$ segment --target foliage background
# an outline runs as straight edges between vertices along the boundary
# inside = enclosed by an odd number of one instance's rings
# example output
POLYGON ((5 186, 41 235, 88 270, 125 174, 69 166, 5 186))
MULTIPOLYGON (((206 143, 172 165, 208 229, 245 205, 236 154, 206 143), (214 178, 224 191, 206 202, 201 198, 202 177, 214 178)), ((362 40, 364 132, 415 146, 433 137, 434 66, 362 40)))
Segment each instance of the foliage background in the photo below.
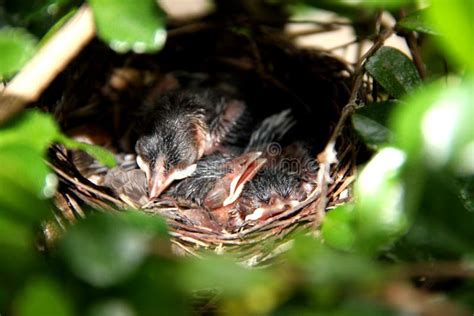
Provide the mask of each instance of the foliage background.
MULTIPOLYGON (((356 22, 363 16, 373 16, 383 7, 398 17, 397 29, 400 33, 414 31, 430 41, 423 41, 420 48, 425 56, 443 56, 450 72, 440 70, 426 58, 427 77, 422 80, 414 64, 397 49, 382 48, 365 63, 365 69, 385 91, 390 100, 365 105, 352 116, 353 127, 375 153, 358 177, 355 187, 355 202, 332 210, 325 218, 318 237, 296 236, 291 250, 273 265, 263 268, 249 269, 239 265, 231 257, 177 258, 171 255, 165 225, 161 219, 136 212, 126 212, 116 215, 98 213, 78 223, 61 237, 57 246, 45 255, 37 249, 37 232, 51 217, 51 200, 58 180, 44 162, 46 150, 53 142, 61 142, 71 147, 80 146, 112 165, 108 154, 98 149, 78 144, 66 138, 49 115, 29 110, 0 126, 0 315, 128 315, 187 314, 211 312, 232 314, 317 315, 441 314, 464 313, 474 310, 474 228, 474 165, 473 32, 474 4, 469 0, 421 2, 411 1, 262 1, 263 6, 323 8, 345 16, 356 22), (398 14, 402 9, 409 14, 403 18, 398 14), (438 44, 422 46, 432 41, 438 44)), ((77 9, 82 1, 60 0, 36 0, 32 1, 0 1, 0 75, 6 83, 32 57, 35 52, 77 9)), ((166 14, 154 1, 90 0, 96 21, 99 37, 117 51, 158 52, 166 40, 166 14)), ((247 1, 234 1, 233 4, 245 11, 248 5, 247 1)))

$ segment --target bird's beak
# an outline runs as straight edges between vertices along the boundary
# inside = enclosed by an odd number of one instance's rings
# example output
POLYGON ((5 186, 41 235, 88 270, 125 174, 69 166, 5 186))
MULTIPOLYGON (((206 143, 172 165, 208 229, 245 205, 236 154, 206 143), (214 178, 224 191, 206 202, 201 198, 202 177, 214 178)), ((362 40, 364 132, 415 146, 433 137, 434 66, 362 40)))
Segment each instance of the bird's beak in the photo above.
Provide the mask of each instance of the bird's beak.
POLYGON ((153 170, 151 171, 148 183, 149 192, 149 196, 150 200, 157 198, 173 181, 185 178, 189 176, 194 172, 196 168, 196 164, 191 165, 183 169, 175 169, 168 172, 165 171, 162 164, 157 164, 153 170))
POLYGON ((230 168, 232 171, 216 182, 215 187, 207 194, 204 204, 210 208, 217 208, 223 206, 227 206, 233 203, 240 195, 245 184, 252 179, 266 162, 266 158, 260 158, 262 152, 249 152, 234 159, 230 164, 230 168))

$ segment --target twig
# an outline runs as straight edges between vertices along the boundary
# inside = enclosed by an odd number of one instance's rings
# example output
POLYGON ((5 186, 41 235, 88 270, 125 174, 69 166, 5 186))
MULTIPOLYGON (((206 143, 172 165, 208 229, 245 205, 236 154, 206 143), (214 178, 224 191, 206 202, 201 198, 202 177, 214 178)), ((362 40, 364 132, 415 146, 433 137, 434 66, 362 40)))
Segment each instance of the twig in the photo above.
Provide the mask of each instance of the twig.
POLYGON ((413 61, 417 69, 421 79, 425 79, 426 77, 426 68, 422 60, 421 55, 419 51, 417 41, 414 32, 408 32, 404 37, 409 48, 412 56, 413 57, 413 61))
POLYGON ((357 107, 356 101, 358 97, 358 93, 362 84, 364 73, 364 65, 366 60, 371 56, 382 46, 386 39, 392 35, 394 31, 393 29, 389 29, 380 34, 380 35, 372 46, 358 61, 355 66, 353 77, 353 84, 349 100, 342 110, 341 117, 340 117, 334 130, 331 135, 327 144, 322 152, 318 154, 319 170, 318 169, 317 179, 318 187, 320 191, 320 199, 317 208, 317 213, 323 214, 326 208, 328 199, 327 196, 328 186, 332 181, 331 174, 330 176, 331 165, 337 163, 337 153, 335 149, 336 141, 341 134, 347 120, 353 113, 357 107))
POLYGON ((334 26, 326 26, 324 27, 306 30, 294 31, 289 33, 288 36, 292 39, 304 36, 308 36, 317 34, 329 32, 333 31, 338 30, 338 27, 334 26))
POLYGON ((84 5, 78 11, 36 54, 18 74, 13 78, 2 92, 0 96, 0 123, 5 121, 14 114, 22 110, 28 103, 36 101, 50 83, 69 63, 95 35, 95 28, 92 13, 88 6, 84 5))
MULTIPOLYGON (((419 74, 421 79, 426 79, 426 68, 422 60, 421 55, 419 51, 415 32, 402 29, 398 30, 401 36, 403 36, 406 42, 409 49, 415 65, 419 74)), ((402 18, 406 16, 405 10, 401 10, 400 14, 402 18)))

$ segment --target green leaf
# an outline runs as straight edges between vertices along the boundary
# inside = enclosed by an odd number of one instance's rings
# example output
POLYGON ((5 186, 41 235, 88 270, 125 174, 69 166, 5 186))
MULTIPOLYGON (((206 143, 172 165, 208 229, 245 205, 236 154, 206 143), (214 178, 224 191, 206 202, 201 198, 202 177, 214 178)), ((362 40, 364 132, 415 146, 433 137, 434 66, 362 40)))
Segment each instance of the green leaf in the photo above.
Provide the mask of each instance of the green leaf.
MULTIPOLYGON (((418 179, 428 184, 422 187, 422 191, 416 205, 417 211, 413 219, 413 223, 407 233, 394 250, 397 255, 403 259, 425 261, 436 259, 449 261, 474 256, 474 247, 472 241, 474 237, 474 232, 471 226, 466 224, 474 222, 474 213, 465 209, 458 195, 458 187, 451 183, 452 179, 447 173, 432 171, 427 173, 424 179, 418 179)), ((406 190, 417 190, 416 183, 411 183, 406 190)))
POLYGON ((187 260, 181 267, 178 276, 184 286, 184 289, 190 292, 211 288, 219 289, 226 296, 241 296, 250 291, 263 285, 270 286, 274 285, 279 280, 272 280, 272 277, 266 271, 250 269, 244 267, 237 264, 235 259, 222 256, 211 257, 187 260))
POLYGON ((0 60, 0 78, 9 77, 22 68, 25 63, 32 57, 35 51, 36 41, 33 35, 29 34, 26 30, 19 28, 2 28, 0 31, 0 50, 2 53, 0 60))
POLYGON ((397 145, 407 153, 410 163, 419 163, 424 167, 431 169, 449 168, 460 177, 467 176, 474 174, 474 125, 472 121, 474 114, 474 100, 472 96, 472 90, 474 86, 474 79, 468 77, 462 84, 456 87, 445 89, 441 83, 434 84, 424 89, 407 100, 407 105, 398 107, 394 113, 391 125, 397 136, 397 145))
POLYGON ((133 316, 137 315, 132 306, 127 302, 123 300, 113 299, 94 304, 90 309, 87 315, 92 316, 133 316))
POLYGON ((12 219, 0 215, 0 256, 2 260, 0 267, 0 275, 5 272, 9 274, 13 271, 19 271, 31 265, 34 261, 36 253, 33 251, 35 238, 33 231, 31 230, 29 226, 23 225, 12 219))
POLYGON ((148 245, 153 235, 138 228, 135 223, 129 223, 118 216, 113 216, 109 214, 98 214, 94 216, 91 216, 68 231, 61 242, 61 251, 72 271, 81 279, 93 285, 100 287, 110 286, 124 280, 132 274, 142 262, 147 254, 148 250, 148 245))
POLYGON ((437 29, 441 35, 439 39, 444 51, 455 60, 456 60, 461 67, 466 67, 473 72, 474 69, 474 59, 471 57, 474 50, 474 44, 473 40, 474 34, 474 26, 473 22, 474 10, 474 3, 469 0, 454 0, 452 1, 432 1, 432 4, 427 13, 428 19, 437 29))
POLYGON ((101 163, 108 167, 112 168, 116 165, 116 161, 115 157, 112 153, 105 149, 99 146, 94 145, 80 142, 70 138, 62 134, 58 134, 58 136, 56 139, 57 142, 61 143, 70 149, 76 149, 81 150, 87 153, 92 156, 101 163))
POLYGON ((359 254, 355 253, 342 252, 328 247, 319 240, 308 236, 296 236, 293 247, 289 251, 287 257, 290 263, 296 266, 300 272, 304 275, 304 282, 312 286, 315 291, 329 287, 341 292, 347 291, 348 287, 357 286, 372 283, 380 277, 381 270, 377 263, 370 259, 359 254))
POLYGON ((408 93, 413 91, 421 84, 421 80, 416 68, 410 59, 400 51, 391 47, 382 47, 371 57, 367 61, 365 65, 366 69, 383 88, 392 96, 396 98, 399 98, 408 93))
POLYGON ((416 11, 398 21, 397 25, 403 28, 414 31, 433 35, 437 35, 438 33, 434 27, 426 20, 426 10, 422 10, 416 11))
POLYGON ((69 148, 83 150, 108 167, 113 167, 117 164, 114 155, 105 149, 101 147, 89 144, 82 143, 69 138, 61 133, 56 123, 51 115, 35 110, 26 110, 14 119, 9 121, 0 127, 0 147, 13 144, 21 144, 35 149, 42 153, 54 142, 58 142, 63 144, 69 148))
POLYGON ((48 214, 48 205, 45 200, 51 197, 55 192, 57 184, 57 178, 49 169, 45 164, 41 155, 35 150, 30 147, 19 145, 0 146, 0 165, 3 166, 0 170, 0 206, 3 210, 8 211, 10 215, 24 219, 35 221, 42 219, 48 214))
POLYGON ((464 205, 465 209, 469 211, 474 213, 474 176, 472 175, 467 177, 456 179, 456 184, 458 188, 459 192, 459 196, 464 205))
POLYGON ((54 36, 69 20, 77 11, 78 9, 73 7, 70 11, 63 16, 51 26, 47 32, 41 39, 38 45, 40 48, 54 36))
POLYGON ((326 244, 334 248, 344 250, 352 250, 355 248, 356 238, 357 238, 354 224, 354 215, 353 211, 354 205, 350 204, 342 205, 328 212, 324 218, 323 224, 321 229, 322 235, 326 244))
POLYGON ((408 219, 404 207, 405 188, 400 178, 400 174, 406 158, 403 152, 397 149, 388 147, 381 150, 373 157, 361 172, 356 182, 354 190, 356 202, 354 212, 358 243, 362 251, 372 252, 392 242, 407 230, 408 219))
POLYGON ((137 53, 150 53, 159 51, 164 45, 166 38, 165 13, 158 6, 155 0, 130 1, 126 0, 89 0, 94 14, 99 36, 110 45, 111 48, 118 52, 123 53, 127 52, 131 50, 137 53))
POLYGON ((29 147, 20 144, 16 145, 2 146, 0 153, 0 165, 6 168, 0 168, 0 177, 9 180, 25 190, 33 194, 40 199, 44 199, 52 197, 55 192, 57 181, 56 177, 44 163, 41 155, 29 147))
POLYGON ((141 231, 149 233, 158 236, 168 236, 168 227, 165 220, 160 216, 152 215, 137 211, 128 211, 120 215, 120 217, 123 221, 141 231))
POLYGON ((73 311, 69 297, 67 297, 64 290, 60 288, 58 284, 52 280, 44 277, 31 280, 16 298, 14 305, 15 315, 24 316, 48 315, 63 316, 73 315, 73 311))
POLYGON ((0 147, 13 144, 19 144, 30 147, 42 153, 46 152, 45 151, 57 136, 59 132, 56 124, 52 117, 49 115, 36 110, 28 110, 22 112, 20 115, 4 124, 0 126, 0 147))
POLYGON ((392 110, 398 103, 397 101, 390 100, 382 102, 369 104, 357 111, 352 117, 352 123, 356 131, 365 143, 370 147, 374 149, 378 149, 383 145, 390 143, 394 137, 393 132, 387 127, 388 123, 388 117, 392 110))

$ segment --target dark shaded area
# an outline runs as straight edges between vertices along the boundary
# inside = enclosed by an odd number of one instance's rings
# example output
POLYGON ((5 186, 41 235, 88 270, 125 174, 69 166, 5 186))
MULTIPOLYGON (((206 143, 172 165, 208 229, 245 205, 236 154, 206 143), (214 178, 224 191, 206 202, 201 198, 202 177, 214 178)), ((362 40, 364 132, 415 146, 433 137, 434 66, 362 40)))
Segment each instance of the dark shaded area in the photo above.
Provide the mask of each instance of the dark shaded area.
MULTIPOLYGON (((298 122, 297 127, 289 138, 304 138, 313 145, 316 154, 325 144, 331 130, 339 116, 340 110, 348 98, 348 71, 343 63, 321 52, 298 49, 276 29, 255 25, 248 21, 230 25, 224 22, 211 18, 198 24, 172 27, 165 49, 155 55, 116 54, 99 41, 92 42, 54 82, 44 94, 39 103, 54 114, 65 130, 84 124, 95 124, 111 132, 113 140, 119 140, 129 128, 130 122, 134 120, 134 115, 144 99, 156 96, 167 83, 166 73, 172 73, 181 86, 213 87, 245 101, 258 119, 286 108, 291 107, 298 122), (133 71, 133 78, 118 89, 114 85, 114 72, 117 68, 126 69, 133 71)), ((127 146, 119 145, 127 152, 133 150, 133 146, 127 146)), ((132 135, 131 143, 135 142, 132 135)))

